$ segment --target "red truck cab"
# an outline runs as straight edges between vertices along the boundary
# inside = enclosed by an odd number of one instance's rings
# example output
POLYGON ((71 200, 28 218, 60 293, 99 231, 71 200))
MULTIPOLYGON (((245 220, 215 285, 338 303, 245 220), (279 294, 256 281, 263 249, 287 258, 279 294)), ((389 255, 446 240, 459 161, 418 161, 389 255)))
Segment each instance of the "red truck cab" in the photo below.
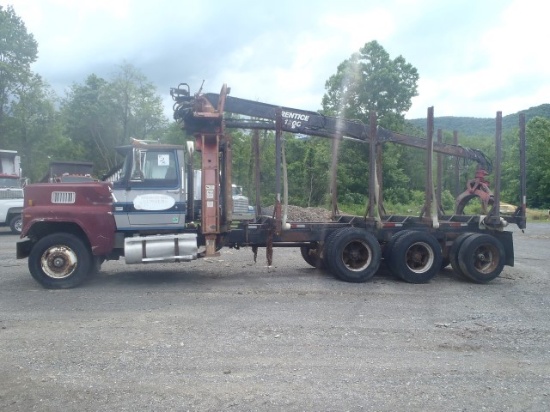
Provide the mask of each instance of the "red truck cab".
POLYGON ((32 275, 42 284, 54 281, 58 287, 71 287, 81 282, 95 267, 96 257, 108 255, 113 249, 116 227, 113 215, 113 201, 111 184, 106 182, 91 182, 83 184, 60 183, 56 184, 31 184, 25 187, 23 214, 23 226, 20 240, 16 248, 17 258, 29 257, 29 268, 32 275))

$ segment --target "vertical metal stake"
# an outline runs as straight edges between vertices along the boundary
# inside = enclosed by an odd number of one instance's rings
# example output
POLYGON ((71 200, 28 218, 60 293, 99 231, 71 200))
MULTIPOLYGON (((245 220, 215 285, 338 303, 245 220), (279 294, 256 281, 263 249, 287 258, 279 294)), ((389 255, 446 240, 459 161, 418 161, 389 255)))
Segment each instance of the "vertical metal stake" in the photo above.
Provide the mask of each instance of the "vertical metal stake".
POLYGON ((519 142, 520 150, 520 206, 521 210, 520 217, 520 221, 517 226, 521 229, 526 229, 526 125, 525 114, 521 113, 519 118, 520 128, 519 142))

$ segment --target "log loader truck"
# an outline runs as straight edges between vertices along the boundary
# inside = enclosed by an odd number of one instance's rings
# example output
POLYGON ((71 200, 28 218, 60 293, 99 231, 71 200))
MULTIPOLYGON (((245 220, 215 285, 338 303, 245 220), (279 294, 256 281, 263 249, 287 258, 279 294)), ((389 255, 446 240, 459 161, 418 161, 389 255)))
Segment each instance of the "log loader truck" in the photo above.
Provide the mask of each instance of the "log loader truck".
MULTIPOLYGON (((21 239, 17 244, 17 258, 27 258, 30 275, 45 288, 70 288, 79 285, 98 270, 103 261, 124 258, 126 263, 181 262, 218 255, 223 247, 237 248, 250 247, 256 253, 258 248, 264 247, 270 264, 274 247, 297 247, 308 264, 328 270, 337 278, 349 282, 365 282, 375 275, 383 260, 395 276, 412 283, 428 283, 448 262, 457 273, 477 283, 486 283, 499 276, 505 265, 514 266, 513 233, 504 229, 511 222, 525 229, 525 207, 524 150, 520 151, 522 176, 521 193, 522 204, 514 214, 503 217, 499 214, 501 113, 497 113, 495 140, 497 149, 494 170, 495 192, 489 193, 481 171, 457 202, 458 213, 444 214, 434 188, 433 175, 433 154, 457 156, 478 161, 480 171, 489 168, 492 163, 479 151, 433 141, 433 107, 428 110, 426 139, 395 133, 377 126, 376 115, 371 113, 369 124, 229 96, 230 90, 225 84, 219 93, 191 93, 188 85, 183 83, 170 91, 174 102, 174 118, 194 141, 193 148, 201 155, 201 214, 199 223, 193 220, 193 163, 189 156, 192 151, 166 145, 144 147, 137 142, 128 149, 123 169, 118 180, 113 182, 31 184, 26 188, 21 239), (333 140, 348 139, 370 146, 368 179, 369 199, 364 216, 339 215, 333 200, 333 216, 329 222, 294 222, 286 220, 281 200, 282 132, 325 137, 333 140), (236 223, 232 220, 231 137, 227 128, 274 130, 276 147, 276 195, 274 214, 236 223), (381 151, 386 141, 426 150, 426 192, 424 208, 419 216, 398 216, 385 214, 379 183, 381 151), (463 213, 464 201, 478 196, 489 209, 486 215, 467 215, 463 213)), ((524 119, 520 118, 520 136, 524 146, 524 119)))

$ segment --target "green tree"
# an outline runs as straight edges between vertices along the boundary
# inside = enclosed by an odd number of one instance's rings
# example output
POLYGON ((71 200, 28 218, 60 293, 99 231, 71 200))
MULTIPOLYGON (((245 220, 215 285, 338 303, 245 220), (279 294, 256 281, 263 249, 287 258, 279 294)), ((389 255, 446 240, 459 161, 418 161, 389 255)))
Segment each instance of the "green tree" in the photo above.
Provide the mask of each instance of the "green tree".
POLYGON ((304 141, 306 148, 304 152, 302 164, 301 166, 303 171, 302 183, 299 187, 303 187, 303 199, 302 204, 309 207, 314 206, 326 205, 329 199, 329 175, 331 160, 330 152, 331 148, 330 141, 322 138, 312 138, 304 141))
POLYGON ((401 56, 392 59, 382 46, 376 41, 372 41, 365 44, 360 50, 338 66, 337 73, 331 76, 325 84, 326 92, 322 100, 323 109, 325 113, 344 117, 350 119, 357 119, 368 124, 369 112, 375 111, 379 119, 379 123, 383 126, 397 131, 401 129, 404 121, 404 115, 412 105, 412 98, 417 95, 417 83, 419 76, 417 70, 401 56))
POLYGON ((7 126, 10 121, 8 112, 13 109, 13 104, 19 98, 19 94, 18 90, 27 83, 32 76, 30 65, 36 61, 36 57, 38 53, 38 46, 32 34, 28 33, 24 23, 15 13, 12 6, 5 8, 0 5, 0 147, 3 149, 13 148, 13 142, 18 140, 15 136, 10 136, 10 131, 7 126))
POLYGON ((117 114, 120 124, 122 133, 118 140, 126 141, 131 137, 139 139, 147 139, 158 140, 160 137, 159 132, 164 132, 168 124, 167 120, 163 114, 163 108, 162 99, 156 93, 155 86, 150 82, 146 78, 137 68, 125 62, 119 66, 118 71, 107 90, 117 114))
POLYGON ((25 175, 33 181, 39 180, 43 175, 50 159, 58 158, 60 153, 72 153, 75 148, 69 140, 63 138, 59 121, 59 117, 55 107, 56 96, 38 75, 32 75, 24 84, 20 84, 13 92, 14 99, 12 100, 8 110, 9 116, 6 122, 6 128, 13 141, 13 146, 22 157, 22 168, 25 175))
POLYGON ((12 6, 5 8, 0 5, 0 135, 4 135, 5 131, 5 120, 6 112, 13 99, 17 98, 16 89, 27 82, 32 75, 30 68, 31 64, 36 61, 37 55, 37 44, 32 34, 28 33, 26 27, 21 18, 16 15, 12 6))
POLYGON ((526 149, 527 165, 527 202, 530 208, 550 208, 550 167, 547 160, 550 159, 550 120, 545 118, 537 117, 532 119, 527 123, 526 128, 527 150, 526 149))
POLYGON ((263 205, 273 205, 274 203, 276 190, 275 147, 275 133, 271 132, 260 133, 260 139, 259 143, 260 151, 260 180, 261 184, 260 191, 260 197, 263 205))
POLYGON ((130 143, 130 138, 153 140, 159 141, 170 129, 166 118, 163 113, 162 99, 155 93, 155 88, 139 71, 129 64, 122 64, 112 81, 101 78, 94 74, 88 76, 84 84, 73 84, 62 106, 67 136, 73 140, 80 143, 84 149, 85 158, 79 160, 90 160, 94 162, 97 175, 101 175, 114 167, 119 161, 116 156, 115 147, 130 143))
POLYGON ((519 129, 517 129, 508 131, 503 134, 503 153, 502 168, 501 191, 501 200, 518 206, 521 202, 520 195, 520 172, 519 149, 519 129))
POLYGON ((116 165, 116 157, 114 147, 120 142, 119 137, 121 135, 120 126, 116 121, 115 107, 109 95, 109 83, 104 79, 92 74, 86 79, 84 85, 73 84, 62 105, 62 110, 66 133, 68 137, 82 146, 85 154, 83 160, 94 161, 96 174, 100 175, 116 165))
POLYGON ((250 131, 234 130, 230 132, 232 143, 232 179, 233 183, 243 186, 245 195, 250 196, 250 190, 254 184, 252 173, 250 172, 251 156, 251 135, 250 131))
MULTIPOLYGON (((371 41, 338 66, 337 72, 328 79, 325 85, 326 92, 322 99, 323 113, 330 115, 359 120, 365 124, 369 124, 369 113, 374 111, 377 115, 379 124, 394 131, 401 131, 404 126, 404 115, 411 106, 413 97, 417 95, 417 82, 419 77, 416 69, 401 56, 393 59, 377 41, 371 41)), ((368 195, 369 153, 369 146, 350 142, 344 142, 340 144, 338 186, 339 200, 346 202, 357 202, 360 197, 368 195)), ((402 149, 385 145, 383 187, 395 190, 406 187, 408 179, 401 162, 402 149)))

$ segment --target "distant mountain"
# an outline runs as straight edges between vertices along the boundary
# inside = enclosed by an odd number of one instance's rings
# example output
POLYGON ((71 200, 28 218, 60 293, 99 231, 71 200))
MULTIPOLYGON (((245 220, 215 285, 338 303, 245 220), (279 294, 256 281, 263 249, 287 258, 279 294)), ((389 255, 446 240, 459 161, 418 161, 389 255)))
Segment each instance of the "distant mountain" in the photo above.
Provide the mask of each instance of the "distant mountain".
MULTIPOLYGON (((452 116, 434 117, 434 131, 441 129, 445 131, 452 131, 457 130, 459 135, 468 136, 492 136, 495 132, 496 118, 454 117, 452 116)), ((544 104, 522 111, 525 115, 527 123, 532 118, 537 116, 550 118, 550 104, 544 104)), ((519 113, 503 116, 502 123, 503 132, 515 129, 519 127, 519 113)), ((406 122, 422 130, 426 130, 426 118, 422 119, 407 119, 406 122)))

